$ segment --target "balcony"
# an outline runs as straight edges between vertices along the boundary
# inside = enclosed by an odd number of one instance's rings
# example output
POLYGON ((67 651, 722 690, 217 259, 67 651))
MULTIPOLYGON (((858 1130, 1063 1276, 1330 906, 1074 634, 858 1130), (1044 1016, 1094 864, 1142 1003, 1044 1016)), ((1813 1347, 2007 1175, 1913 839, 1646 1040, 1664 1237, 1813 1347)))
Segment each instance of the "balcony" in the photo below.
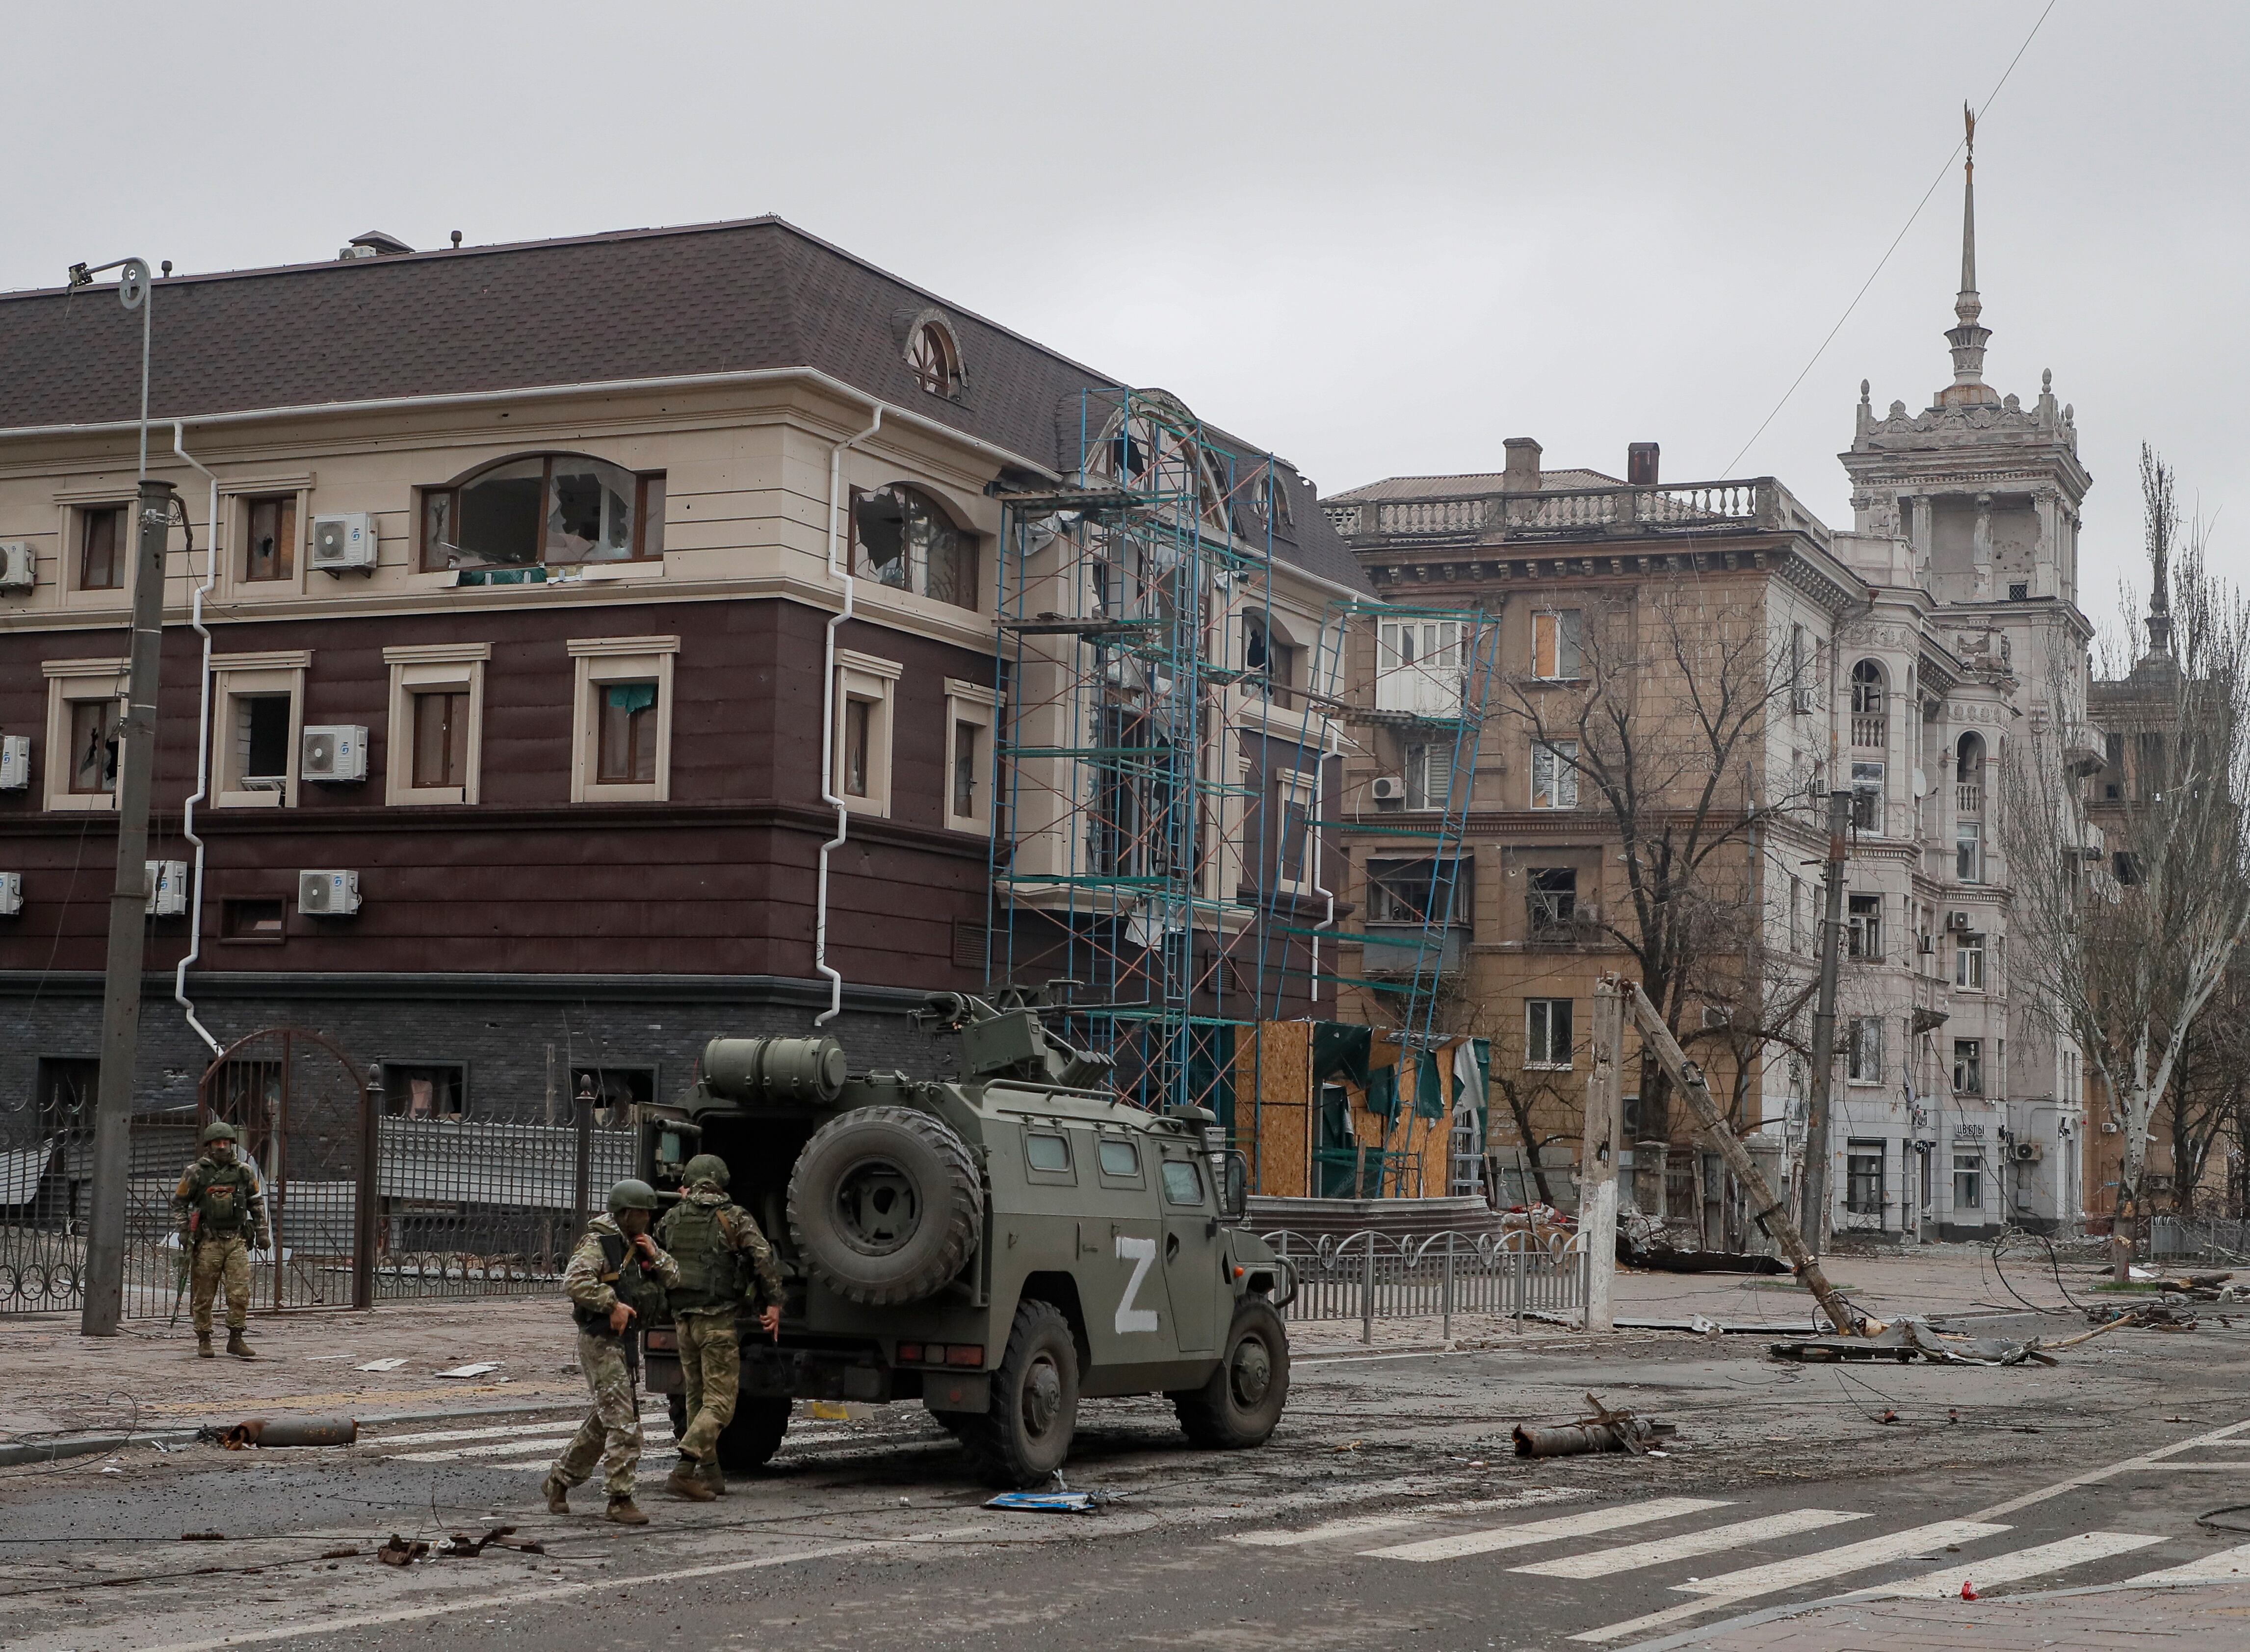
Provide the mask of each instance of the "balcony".
POLYGON ((1888 719, 1884 713, 1853 713, 1851 718, 1851 743, 1856 748, 1882 749, 1887 746, 1888 732, 1888 719))
POLYGON ((1440 543, 1487 543, 1515 540, 1563 540, 1798 531, 1826 543, 1826 529, 1774 478, 1763 478, 1646 487, 1626 485, 1512 493, 1493 492, 1439 497, 1332 504, 1325 506, 1337 531, 1349 539, 1440 543))
POLYGON ((1984 789, 1980 782, 1957 782, 1957 815, 1966 817, 1981 816, 1984 789))
POLYGON ((1364 925, 1363 974, 1370 979, 1411 979, 1440 973, 1449 974, 1461 968, 1466 962, 1469 933, 1466 926, 1436 927, 1413 923, 1387 923, 1370 921, 1364 925))
POLYGON ((2067 772, 2081 775, 2094 774, 2108 765, 2107 733, 2095 725, 2083 721, 2073 721, 2063 726, 2061 741, 2063 763, 2067 772))

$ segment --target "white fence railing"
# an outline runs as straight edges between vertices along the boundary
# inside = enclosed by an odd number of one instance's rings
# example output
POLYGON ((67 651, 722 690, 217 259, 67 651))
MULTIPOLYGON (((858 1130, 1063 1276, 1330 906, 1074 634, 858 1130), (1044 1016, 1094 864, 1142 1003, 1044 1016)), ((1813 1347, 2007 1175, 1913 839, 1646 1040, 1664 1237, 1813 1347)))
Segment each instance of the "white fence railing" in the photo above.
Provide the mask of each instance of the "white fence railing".
POLYGON ((1376 1320, 1438 1318, 1447 1337, 1456 1314, 1523 1319, 1528 1314, 1579 1311, 1585 1298, 1586 1255, 1581 1236, 1549 1249, 1523 1230, 1494 1236, 1451 1231, 1435 1235, 1395 1237, 1370 1231, 1315 1238, 1285 1229, 1262 1236, 1292 1275, 1293 1289, 1282 1312, 1292 1322, 1361 1320, 1363 1341, 1370 1342, 1376 1320))

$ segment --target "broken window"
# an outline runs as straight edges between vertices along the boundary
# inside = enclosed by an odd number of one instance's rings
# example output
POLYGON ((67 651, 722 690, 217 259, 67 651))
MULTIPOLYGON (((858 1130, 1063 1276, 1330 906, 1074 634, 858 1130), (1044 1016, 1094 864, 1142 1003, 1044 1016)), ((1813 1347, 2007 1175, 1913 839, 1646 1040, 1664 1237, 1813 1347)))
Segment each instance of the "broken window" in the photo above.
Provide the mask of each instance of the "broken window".
POLYGON ((1954 1208, 1957 1210, 1981 1210, 1983 1157, 1981 1148, 1957 1149, 1953 1156, 1954 1208))
POLYGON ((1881 962, 1883 957, 1881 898, 1879 894, 1849 896, 1848 933, 1848 955, 1853 959, 1881 962))
POLYGON ((906 484, 894 484, 866 492, 853 492, 852 512, 854 574, 883 585, 973 610, 977 606, 976 536, 956 527, 942 506, 932 496, 906 484))
POLYGON ((1573 680, 1581 675, 1582 642, 1582 611, 1574 609, 1534 613, 1533 617, 1533 677, 1544 680, 1573 680))
POLYGON ((1527 900, 1529 926, 1534 936, 1566 928, 1576 919, 1577 868, 1531 868, 1527 870, 1527 900))
POLYGON ((1405 768, 1405 805, 1409 809, 1446 809, 1450 804, 1453 773, 1453 748, 1451 743, 1418 743, 1406 747, 1405 768))
POLYGON ((1880 1140, 1853 1139, 1847 1142, 1846 1208, 1850 1214, 1881 1215, 1885 1202, 1886 1144, 1880 1140))
POLYGON ((1466 922, 1468 907, 1467 864, 1460 860, 1370 860, 1368 864, 1369 920, 1375 922, 1419 924, 1466 922))
POLYGON ((559 453, 504 461, 454 486, 424 491, 422 497, 422 569, 475 571, 655 559, 662 554, 663 474, 638 475, 604 460, 559 453))
POLYGON ((79 513, 79 589, 113 589, 122 588, 127 547, 125 526, 127 513, 121 506, 84 510, 79 513))
POLYGON ((1570 999, 1526 999, 1526 1018, 1525 1067, 1568 1070, 1572 1064, 1572 1002, 1570 999))
POLYGON ((1577 741, 1558 740, 1533 743, 1530 806, 1536 809, 1575 809, 1577 805, 1577 741))
POLYGON ((964 819, 977 819, 977 787, 981 761, 980 744, 984 730, 981 724, 963 719, 955 720, 952 788, 952 814, 964 819))
POLYGON ((659 724, 659 688, 655 681, 603 683, 595 690, 599 697, 597 742, 597 783, 647 783, 655 781, 659 724))
POLYGON ((1955 1039, 1954 1043, 1952 1087, 1957 1095, 1977 1096, 1984 1094, 1981 1039, 1955 1039))
POLYGON ((873 724, 877 702, 856 698, 847 699, 845 709, 845 735, 843 758, 844 790, 849 795, 865 797, 869 796, 873 724))
POLYGON ((1852 784, 1851 823, 1855 829, 1872 836, 1881 836, 1884 825, 1883 816, 1885 764, 1880 761, 1854 761, 1851 766, 1852 784))
POLYGON ((227 777, 235 788, 245 789, 268 789, 286 781, 289 772, 292 700, 288 695, 233 696, 234 720, 231 774, 227 777))
POLYGON ((1882 1081, 1882 1022, 1878 1016, 1856 1016, 1850 1020, 1847 1049, 1847 1077, 1851 1083, 1874 1084, 1882 1081))
POLYGON ((411 693, 412 787, 418 788, 453 788, 466 786, 470 695, 466 691, 443 690, 411 693))
POLYGON ((459 1063, 419 1061, 379 1062, 386 1112, 411 1119, 460 1119, 466 1112, 466 1065, 459 1063))
POLYGON ((72 754, 69 789, 75 794, 113 794, 116 788, 119 706, 115 700, 106 699, 70 701, 70 750, 72 754))
POLYGON ((288 580, 293 576, 297 502, 295 494, 246 499, 244 506, 247 529, 241 578, 246 582, 288 580))

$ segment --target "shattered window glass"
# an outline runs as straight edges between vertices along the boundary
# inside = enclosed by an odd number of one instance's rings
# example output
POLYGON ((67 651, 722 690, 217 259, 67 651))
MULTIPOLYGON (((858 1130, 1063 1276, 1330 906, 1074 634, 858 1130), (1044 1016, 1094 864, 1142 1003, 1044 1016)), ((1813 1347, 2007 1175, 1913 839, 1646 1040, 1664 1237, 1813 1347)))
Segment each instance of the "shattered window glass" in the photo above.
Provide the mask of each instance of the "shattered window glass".
POLYGON ((894 484, 856 496, 852 510, 855 575, 894 589, 910 591, 963 608, 976 609, 977 559, 974 535, 959 530, 933 498, 905 484, 894 484))
POLYGON ((559 457, 552 461, 544 545, 545 561, 551 565, 630 559, 633 554, 632 521, 636 478, 620 468, 597 460, 559 457))
POLYGON ((637 474, 605 461, 566 454, 526 457, 494 465, 457 486, 424 490, 422 498, 422 568, 479 571, 464 583, 515 582, 544 575, 507 575, 503 582, 480 570, 557 567, 660 557, 665 477, 637 474))

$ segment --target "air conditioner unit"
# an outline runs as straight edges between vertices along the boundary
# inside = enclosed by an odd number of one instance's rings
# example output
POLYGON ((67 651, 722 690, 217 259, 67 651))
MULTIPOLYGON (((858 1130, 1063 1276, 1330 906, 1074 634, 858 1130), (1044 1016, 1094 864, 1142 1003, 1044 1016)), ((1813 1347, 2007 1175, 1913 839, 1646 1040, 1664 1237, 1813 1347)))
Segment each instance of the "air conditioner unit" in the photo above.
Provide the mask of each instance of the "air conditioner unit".
POLYGON ((377 540, 372 516, 365 512, 314 517, 311 563, 314 568, 333 574, 353 570, 370 574, 376 565, 377 540))
POLYGON ((360 907, 360 897, 356 871, 300 871, 298 907, 301 914, 318 916, 339 916, 355 914, 360 907))
POLYGON ((1372 796, 1377 802, 1392 802, 1402 801, 1406 794, 1403 777, 1393 775, 1379 775, 1374 778, 1372 784, 1372 796))
POLYGON ((17 540, 0 542, 0 592, 29 592, 35 588, 35 567, 33 555, 28 542, 17 540))
POLYGON ((1791 699, 1792 710, 1798 713, 1809 713, 1815 710, 1814 690, 1809 686, 1800 685, 1791 690, 1791 699))
POLYGON ((152 861, 144 862, 149 887, 144 911, 148 915, 165 917, 183 915, 187 909, 188 891, 188 866, 184 861, 152 861))
POLYGON ((23 909, 23 895, 22 875, 19 871, 0 872, 0 916, 19 915, 23 909))
POLYGON ((24 789, 28 788, 31 764, 31 739, 24 735, 0 736, 0 791, 24 789))
POLYGON ((2032 1163, 2039 1162, 2043 1157, 2043 1144, 2031 1141, 2017 1141, 2012 1145, 2010 1156, 2015 1162, 2032 1163))
POLYGON ((367 777, 367 729, 361 726, 317 726, 303 728, 300 767, 301 777, 307 781, 338 782, 363 781, 367 777))
POLYGON ((1918 938, 1918 953, 1922 955, 1932 955, 1935 952, 1934 938, 1927 932, 1922 932, 1918 938))
POLYGON ((1946 927, 1949 933, 1970 933, 1972 915, 1966 911, 1949 911, 1946 915, 1946 927))

